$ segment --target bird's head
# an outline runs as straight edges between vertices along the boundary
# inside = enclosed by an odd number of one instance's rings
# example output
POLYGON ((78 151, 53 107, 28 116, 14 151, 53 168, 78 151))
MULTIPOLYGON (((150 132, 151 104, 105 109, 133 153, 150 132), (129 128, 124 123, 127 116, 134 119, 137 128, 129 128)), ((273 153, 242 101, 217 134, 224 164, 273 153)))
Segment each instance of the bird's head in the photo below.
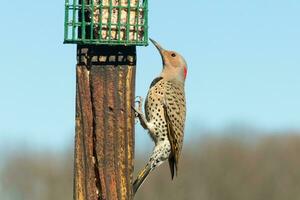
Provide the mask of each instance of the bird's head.
POLYGON ((158 50, 162 58, 163 65, 163 69, 161 73, 161 77, 165 78, 167 80, 176 80, 181 82, 184 83, 187 75, 187 65, 185 59, 178 53, 174 51, 166 50, 159 44, 154 40, 150 38, 150 40, 155 46, 158 50))

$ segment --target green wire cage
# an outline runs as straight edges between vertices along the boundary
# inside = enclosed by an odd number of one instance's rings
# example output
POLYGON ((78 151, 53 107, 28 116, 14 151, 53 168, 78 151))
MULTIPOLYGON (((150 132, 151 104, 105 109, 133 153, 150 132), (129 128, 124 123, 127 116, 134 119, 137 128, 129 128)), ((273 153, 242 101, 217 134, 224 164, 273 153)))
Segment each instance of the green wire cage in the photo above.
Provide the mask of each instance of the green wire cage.
POLYGON ((64 43, 87 44, 92 44, 96 45, 100 44, 113 45, 131 45, 144 46, 148 45, 148 0, 139 0, 65 0, 65 11, 64 34, 64 43))

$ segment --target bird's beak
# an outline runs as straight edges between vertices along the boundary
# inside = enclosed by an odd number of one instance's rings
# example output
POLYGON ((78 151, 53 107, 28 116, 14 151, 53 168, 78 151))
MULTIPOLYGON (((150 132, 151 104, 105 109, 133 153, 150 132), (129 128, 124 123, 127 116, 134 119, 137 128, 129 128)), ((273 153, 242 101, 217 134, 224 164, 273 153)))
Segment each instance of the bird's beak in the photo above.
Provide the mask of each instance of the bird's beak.
POLYGON ((163 66, 165 64, 164 55, 165 49, 162 48, 161 45, 154 40, 150 38, 149 39, 154 45, 158 50, 161 56, 163 61, 163 66))

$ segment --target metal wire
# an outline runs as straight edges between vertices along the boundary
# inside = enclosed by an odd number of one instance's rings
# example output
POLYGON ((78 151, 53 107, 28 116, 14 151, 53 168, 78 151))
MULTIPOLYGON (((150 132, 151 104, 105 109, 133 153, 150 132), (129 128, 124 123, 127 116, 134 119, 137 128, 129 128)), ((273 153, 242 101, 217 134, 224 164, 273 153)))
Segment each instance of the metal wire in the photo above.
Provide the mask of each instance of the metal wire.
POLYGON ((119 0, 117 5, 113 5, 114 0, 109 0, 109 6, 103 4, 103 0, 99 0, 97 4, 95 0, 70 0, 65 0, 65 10, 64 33, 64 43, 79 44, 88 44, 99 45, 103 44, 108 45, 131 45, 144 46, 148 45, 148 1, 144 0, 142 3, 138 0, 137 4, 132 4, 131 0, 128 0, 126 5, 122 5, 120 0, 119 0), (104 11, 108 11, 108 18, 107 22, 104 21, 104 11), (130 16, 133 10, 135 12, 135 16, 130 16), (106 37, 102 37, 102 33, 106 33, 106 37), (99 12, 99 14, 95 15, 95 11, 99 12), (121 23, 124 19, 126 22, 121 23), (117 17, 116 20, 112 17, 117 17), (117 15, 114 14, 118 11, 117 15), (94 20, 98 17, 97 21, 94 20), (124 16, 125 12, 127 16, 124 16), (134 17, 134 20, 130 19, 134 17))

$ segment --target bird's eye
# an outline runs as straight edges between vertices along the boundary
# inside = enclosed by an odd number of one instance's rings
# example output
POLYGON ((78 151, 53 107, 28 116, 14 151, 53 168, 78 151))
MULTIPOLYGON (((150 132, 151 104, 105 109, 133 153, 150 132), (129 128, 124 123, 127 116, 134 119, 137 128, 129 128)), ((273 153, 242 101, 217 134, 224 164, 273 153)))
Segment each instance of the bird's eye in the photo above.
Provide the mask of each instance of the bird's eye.
POLYGON ((171 54, 172 57, 176 57, 176 54, 174 53, 171 54))

